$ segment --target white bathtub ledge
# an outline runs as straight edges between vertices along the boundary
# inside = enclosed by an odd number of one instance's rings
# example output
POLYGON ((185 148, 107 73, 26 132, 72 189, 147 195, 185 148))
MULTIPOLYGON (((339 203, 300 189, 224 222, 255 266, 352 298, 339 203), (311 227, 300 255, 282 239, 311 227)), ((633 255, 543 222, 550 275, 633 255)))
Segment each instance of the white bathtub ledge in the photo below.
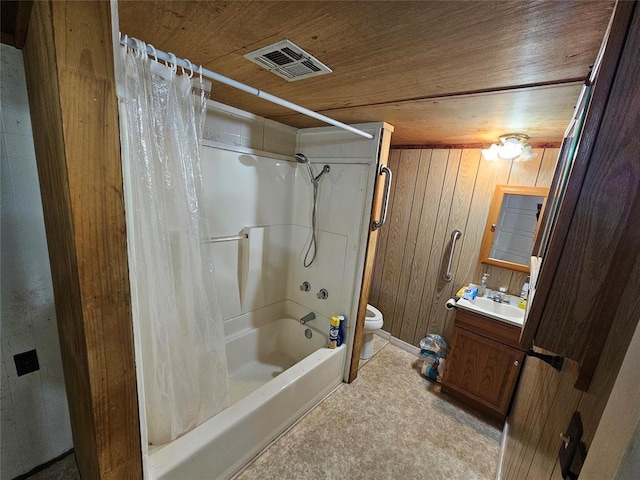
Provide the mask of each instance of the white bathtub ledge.
POLYGON ((346 345, 334 349, 321 348, 255 391, 251 393, 190 432, 166 445, 155 448, 148 456, 149 478, 155 480, 168 480, 229 478, 301 416, 320 401, 342 382, 342 370, 345 359, 346 345))

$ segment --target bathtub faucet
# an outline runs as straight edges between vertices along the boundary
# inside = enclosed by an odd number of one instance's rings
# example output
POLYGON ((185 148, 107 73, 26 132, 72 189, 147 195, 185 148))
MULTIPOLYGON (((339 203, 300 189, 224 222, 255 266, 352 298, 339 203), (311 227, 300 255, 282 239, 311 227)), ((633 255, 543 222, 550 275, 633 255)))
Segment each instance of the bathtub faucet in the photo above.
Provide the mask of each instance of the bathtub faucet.
POLYGON ((300 323, 304 325, 305 324, 310 321, 315 319, 316 317, 315 313, 313 312, 311 312, 301 318, 299 319, 300 323))

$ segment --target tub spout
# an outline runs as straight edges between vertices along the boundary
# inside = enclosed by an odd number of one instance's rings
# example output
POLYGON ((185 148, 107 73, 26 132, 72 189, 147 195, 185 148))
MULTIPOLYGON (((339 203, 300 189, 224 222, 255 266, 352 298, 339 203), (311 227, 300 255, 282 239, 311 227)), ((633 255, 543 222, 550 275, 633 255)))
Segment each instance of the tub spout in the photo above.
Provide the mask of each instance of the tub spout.
POLYGON ((305 324, 310 321, 315 319, 316 317, 315 313, 313 312, 311 312, 301 318, 299 319, 300 323, 304 325, 305 324))

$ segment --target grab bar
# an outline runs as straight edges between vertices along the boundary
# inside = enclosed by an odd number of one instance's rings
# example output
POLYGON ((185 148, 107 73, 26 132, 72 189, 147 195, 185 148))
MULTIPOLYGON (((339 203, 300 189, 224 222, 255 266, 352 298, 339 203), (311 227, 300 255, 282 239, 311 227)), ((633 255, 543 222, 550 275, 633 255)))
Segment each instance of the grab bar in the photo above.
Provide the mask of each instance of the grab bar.
POLYGON ((392 178, 392 173, 390 169, 384 164, 380 169, 379 175, 386 174, 384 190, 383 204, 382 211, 382 217, 380 221, 374 221, 372 225, 372 230, 374 231, 381 227, 385 223, 386 219, 388 206, 389 196, 391 186, 392 178))
POLYGON ((236 241, 246 239, 248 238, 248 234, 243 234, 241 235, 229 236, 211 237, 205 240, 204 243, 215 243, 232 241, 236 241))
POLYGON ((453 274, 451 272, 451 268, 454 255, 456 242, 462 235, 461 231, 457 230, 454 230, 451 235, 451 246, 450 255, 447 268, 447 271, 444 277, 446 281, 450 282, 453 278, 453 274))

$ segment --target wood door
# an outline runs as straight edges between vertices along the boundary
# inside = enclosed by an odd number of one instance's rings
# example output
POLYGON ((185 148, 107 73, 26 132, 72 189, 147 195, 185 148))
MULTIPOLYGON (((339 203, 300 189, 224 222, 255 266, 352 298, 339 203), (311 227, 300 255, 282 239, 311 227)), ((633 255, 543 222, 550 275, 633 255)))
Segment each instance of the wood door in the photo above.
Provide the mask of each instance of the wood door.
POLYGON ((447 361, 443 383, 444 391, 458 397, 465 397, 470 400, 473 405, 490 414, 503 418, 506 414, 525 352, 482 336, 463 328, 455 327, 451 353, 447 361))
POLYGON ((640 163, 636 160, 640 142, 637 132, 640 121, 640 87, 637 80, 640 75, 640 64, 636 61, 640 47, 640 13, 635 2, 618 2, 600 66, 596 70, 593 91, 575 155, 558 210, 538 278, 532 295, 521 338, 521 346, 525 349, 536 346, 580 362, 580 374, 576 382, 577 389, 587 390, 618 307, 623 299, 622 293, 629 281, 636 254, 640 249, 640 222, 636 221, 640 204, 640 163))

